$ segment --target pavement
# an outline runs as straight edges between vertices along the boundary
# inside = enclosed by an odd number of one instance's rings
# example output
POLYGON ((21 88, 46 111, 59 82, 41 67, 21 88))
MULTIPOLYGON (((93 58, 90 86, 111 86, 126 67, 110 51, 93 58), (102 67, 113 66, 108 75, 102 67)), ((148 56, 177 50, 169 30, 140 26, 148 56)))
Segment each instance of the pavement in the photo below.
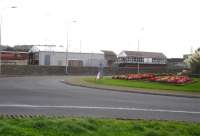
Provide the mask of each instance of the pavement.
POLYGON ((61 82, 71 77, 69 76, 33 76, 29 77, 10 77, 0 78, 0 115, 39 115, 62 116, 96 117, 110 118, 131 119, 145 119, 150 120, 154 119, 159 120, 167 120, 190 121, 200 122, 200 98, 179 97, 175 96, 169 96, 148 94, 144 94, 124 92, 116 92, 116 91, 88 88, 68 85, 61 82))

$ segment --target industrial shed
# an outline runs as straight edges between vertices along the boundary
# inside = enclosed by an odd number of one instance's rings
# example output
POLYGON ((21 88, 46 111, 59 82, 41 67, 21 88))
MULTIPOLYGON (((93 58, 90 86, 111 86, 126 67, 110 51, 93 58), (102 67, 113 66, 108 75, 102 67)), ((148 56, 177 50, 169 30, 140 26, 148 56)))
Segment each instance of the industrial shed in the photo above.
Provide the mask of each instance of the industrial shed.
POLYGON ((41 65, 60 66, 66 66, 68 62, 68 66, 77 67, 99 67, 101 64, 103 67, 107 67, 107 61, 103 53, 89 53, 71 52, 66 52, 66 48, 62 46, 57 46, 51 45, 43 46, 39 45, 41 46, 33 46, 29 51, 29 64, 34 65, 41 65))
POLYGON ((65 66, 66 64, 66 51, 65 47, 61 46, 49 45, 45 45, 47 46, 33 46, 29 51, 29 64, 34 65, 42 65, 59 66, 65 66))
POLYGON ((98 66, 103 65, 105 67, 107 67, 107 60, 105 58, 103 53, 88 53, 72 52, 68 52, 67 55, 68 65, 71 66, 76 66, 91 67, 100 67, 98 66))

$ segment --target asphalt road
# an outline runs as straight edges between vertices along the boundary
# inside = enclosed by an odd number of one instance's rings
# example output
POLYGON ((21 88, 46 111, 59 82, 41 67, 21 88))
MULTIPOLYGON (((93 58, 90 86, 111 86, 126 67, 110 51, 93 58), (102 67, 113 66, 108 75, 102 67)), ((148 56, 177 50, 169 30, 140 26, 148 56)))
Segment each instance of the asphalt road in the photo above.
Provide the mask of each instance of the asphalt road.
POLYGON ((103 90, 93 89, 71 86, 65 84, 60 81, 68 77, 51 76, 47 77, 14 77, 0 78, 0 114, 9 115, 56 115, 96 117, 102 117, 130 119, 146 119, 171 120, 192 121, 196 121, 200 122, 200 98, 190 98, 167 96, 140 94, 122 92, 118 92, 103 90))

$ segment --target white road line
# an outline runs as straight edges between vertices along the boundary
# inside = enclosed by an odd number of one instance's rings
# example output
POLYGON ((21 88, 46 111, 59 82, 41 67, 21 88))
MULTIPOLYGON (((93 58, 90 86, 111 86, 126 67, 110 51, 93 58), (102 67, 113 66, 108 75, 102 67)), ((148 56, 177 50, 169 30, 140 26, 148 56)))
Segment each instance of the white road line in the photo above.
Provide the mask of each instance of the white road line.
POLYGON ((195 114, 200 114, 200 111, 184 111, 174 110, 158 109, 150 109, 138 108, 134 108, 118 107, 100 107, 84 106, 70 106, 66 105, 60 106, 44 105, 29 105, 13 104, 0 104, 0 108, 4 107, 17 108, 53 108, 70 109, 90 109, 107 110, 119 110, 136 111, 153 112, 161 112, 174 113, 178 113, 195 114))

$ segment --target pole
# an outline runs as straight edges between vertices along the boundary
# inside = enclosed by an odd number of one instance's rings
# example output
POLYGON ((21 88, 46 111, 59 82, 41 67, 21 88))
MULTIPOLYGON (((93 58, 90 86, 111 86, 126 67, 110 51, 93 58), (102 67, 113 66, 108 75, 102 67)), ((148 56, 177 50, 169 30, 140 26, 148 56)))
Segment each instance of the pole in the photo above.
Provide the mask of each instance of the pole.
POLYGON ((81 52, 82 49, 82 41, 80 39, 80 54, 82 51, 81 52))
POLYGON ((66 52, 66 74, 68 74, 68 53, 69 43, 68 30, 67 32, 67 39, 66 52))
MULTIPOLYGON (((3 18, 1 12, 0 14, 0 46, 2 46, 2 26, 3 18)), ((0 76, 2 74, 2 70, 1 67, 2 65, 1 66, 2 63, 2 53, 0 49, 0 76)), ((17 6, 13 6, 9 8, 14 8, 12 9, 17 8, 17 6)))
POLYGON ((137 63, 138 61, 137 65, 138 63, 137 68, 137 72, 140 73, 140 69, 139 58, 139 39, 138 42, 138 49, 137 50, 138 54, 138 58, 137 63))
MULTIPOLYGON (((140 73, 140 64, 139 59, 140 55, 139 54, 140 42, 139 40, 140 38, 138 40, 138 50, 137 48, 138 55, 138 59, 137 63, 138 61, 137 65, 138 63, 137 70, 138 68, 138 73, 140 73)), ((140 32, 144 31, 144 27, 143 26, 140 30, 140 32)))
MULTIPOLYGON (((2 45, 2 41, 1 43, 2 39, 2 35, 1 37, 2 31, 1 33, 2 26, 1 28, 2 19, 2 15, 0 13, 0 48, 2 45)), ((1 61, 2 63, 1 58, 2 60, 1 55, 2 57, 1 52, 1 48, 0 51, 0 76, 2 74, 1 63, 1 61)))
MULTIPOLYGON (((66 53, 66 74, 68 74, 68 64, 69 50, 69 25, 71 24, 67 23, 67 40, 66 53)), ((73 19, 72 23, 76 23, 78 21, 74 20, 73 19)))

